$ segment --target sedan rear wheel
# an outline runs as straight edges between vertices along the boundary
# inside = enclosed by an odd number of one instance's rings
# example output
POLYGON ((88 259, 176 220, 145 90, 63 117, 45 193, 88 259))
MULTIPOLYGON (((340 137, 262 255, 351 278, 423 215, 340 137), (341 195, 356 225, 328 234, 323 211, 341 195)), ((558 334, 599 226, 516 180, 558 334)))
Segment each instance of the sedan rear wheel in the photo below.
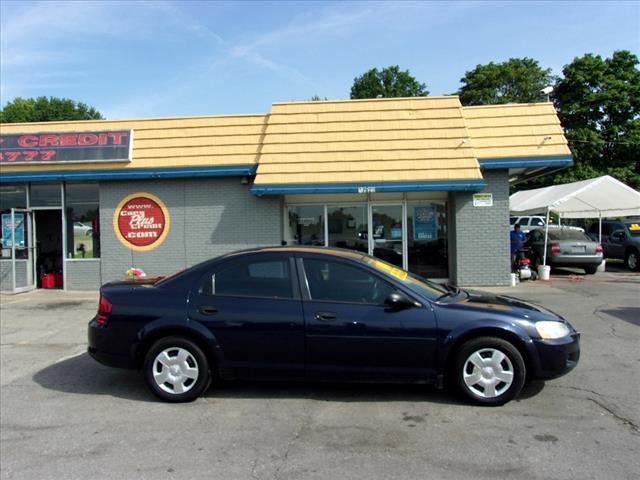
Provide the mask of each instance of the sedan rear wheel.
POLYGON ((167 337, 156 342, 149 350, 145 358, 144 371, 147 384, 153 393, 163 400, 171 402, 186 402, 194 400, 204 392, 208 386, 211 378, 206 357, 198 346, 189 340, 179 337, 167 337))
POLYGON ((464 344, 456 356, 455 369, 458 386, 463 394, 475 403, 494 406, 501 405, 516 397, 520 392, 525 382, 526 372, 524 361, 519 351, 509 342, 500 338, 488 337, 480 337, 472 340, 464 344))

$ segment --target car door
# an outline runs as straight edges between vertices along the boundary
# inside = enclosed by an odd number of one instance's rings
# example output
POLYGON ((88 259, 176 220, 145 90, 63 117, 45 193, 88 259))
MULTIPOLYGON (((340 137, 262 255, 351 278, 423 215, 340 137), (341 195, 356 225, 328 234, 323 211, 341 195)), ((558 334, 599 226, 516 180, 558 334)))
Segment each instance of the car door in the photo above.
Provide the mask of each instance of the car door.
POLYGON ((624 258, 625 243, 626 235, 626 231, 622 229, 617 229, 612 232, 608 237, 607 247, 604 254, 612 258, 624 258))
POLYGON ((306 358, 307 376, 316 377, 359 379, 426 379, 434 372, 436 353, 436 322, 432 311, 423 301, 421 306, 399 309, 391 308, 384 304, 389 295, 399 289, 391 281, 357 263, 331 258, 304 256, 298 260, 304 304, 306 358))
POLYGON ((190 319, 200 322, 209 329, 215 338, 223 356, 223 363, 219 367, 223 377, 302 377, 304 370, 304 337, 303 312, 294 260, 291 255, 277 254, 257 254, 230 260, 211 269, 201 280, 198 289, 190 294, 188 311, 190 319))

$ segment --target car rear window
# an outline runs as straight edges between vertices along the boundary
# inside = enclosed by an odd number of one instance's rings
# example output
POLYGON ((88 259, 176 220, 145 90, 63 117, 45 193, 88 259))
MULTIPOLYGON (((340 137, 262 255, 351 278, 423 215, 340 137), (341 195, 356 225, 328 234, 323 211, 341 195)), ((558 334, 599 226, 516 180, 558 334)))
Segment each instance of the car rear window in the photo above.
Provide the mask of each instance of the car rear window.
POLYGON ((577 230, 569 229, 563 229, 559 231, 549 231, 548 235, 550 240, 555 240, 560 241, 565 240, 588 241, 594 241, 583 232, 577 230))
POLYGON ((288 258, 281 259, 257 260, 249 261, 245 260, 233 262, 225 266, 206 281, 201 290, 204 295, 218 295, 288 299, 293 298, 293 292, 288 258))

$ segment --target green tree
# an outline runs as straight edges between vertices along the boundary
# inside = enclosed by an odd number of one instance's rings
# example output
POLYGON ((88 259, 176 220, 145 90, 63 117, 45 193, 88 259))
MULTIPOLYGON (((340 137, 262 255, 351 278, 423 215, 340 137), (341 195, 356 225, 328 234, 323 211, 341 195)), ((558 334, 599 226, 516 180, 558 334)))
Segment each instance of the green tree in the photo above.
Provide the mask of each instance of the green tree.
POLYGON ((420 83, 410 74, 408 70, 401 71, 397 65, 381 69, 374 68, 366 72, 361 76, 355 78, 351 90, 351 99, 357 99, 376 98, 427 96, 429 93, 424 83, 420 83))
POLYGON ((321 101, 326 101, 329 99, 326 97, 321 98, 319 95, 316 94, 312 96, 308 101, 316 102, 321 101))
POLYGON ((484 105, 514 103, 532 103, 546 100, 546 96, 540 91, 555 82, 555 78, 552 74, 550 69, 542 69, 535 59, 526 58, 512 58, 505 62, 499 63, 492 62, 484 65, 477 65, 475 69, 466 72, 464 77, 460 80, 463 85, 457 93, 463 105, 484 105))
POLYGON ((68 99, 41 96, 36 98, 25 98, 17 97, 0 110, 0 123, 36 122, 59 121, 86 120, 98 120, 103 119, 102 115, 95 109, 86 105, 86 104, 68 99))
POLYGON ((563 68, 563 78, 557 82, 554 93, 554 100, 574 157, 575 166, 556 175, 553 179, 554 184, 580 180, 606 174, 611 175, 635 188, 640 187, 640 74, 638 57, 630 52, 624 50, 614 52, 611 58, 603 58, 598 55, 589 54, 576 58, 563 68))

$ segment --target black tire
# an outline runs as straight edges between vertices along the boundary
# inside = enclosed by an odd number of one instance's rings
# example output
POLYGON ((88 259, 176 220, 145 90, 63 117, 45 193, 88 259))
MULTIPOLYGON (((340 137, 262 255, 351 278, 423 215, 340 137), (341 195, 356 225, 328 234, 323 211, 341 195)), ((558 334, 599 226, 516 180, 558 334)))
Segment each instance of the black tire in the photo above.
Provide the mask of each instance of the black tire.
POLYGON ((631 271, 640 271, 640 260, 639 256, 638 251, 634 249, 629 249, 625 254, 625 266, 631 271))
POLYGON ((176 403, 193 401, 203 393, 208 388, 211 381, 211 374, 208 360, 200 348, 192 341, 182 337, 171 336, 160 339, 153 344, 146 354, 143 369, 146 382, 153 394, 164 401, 176 403), (166 352, 169 359, 177 364, 184 365, 189 368, 189 375, 183 374, 182 370, 172 377, 173 372, 156 358, 163 352, 166 352), (167 368, 167 375, 171 375, 167 381, 160 386, 160 380, 156 381, 156 374, 160 376, 165 368, 167 368), (186 351, 187 355, 183 362, 179 362, 179 355, 186 351), (184 393, 173 392, 174 389, 185 389, 184 393), (170 379, 177 379, 174 384, 170 379), (195 379, 189 376, 195 374, 195 379), (197 373, 193 373, 194 366, 197 373))
POLYGON ((591 266, 587 266, 589 267, 584 267, 585 273, 588 275, 592 275, 596 273, 597 271, 597 267, 591 266))
MULTIPOLYGON (((480 337, 471 340, 462 345, 455 357, 452 375, 455 375, 455 383, 464 397, 473 403, 485 406, 497 406, 502 405, 515 398, 523 388, 526 377, 526 367, 521 354, 513 344, 503 339, 495 337, 480 337), (470 387, 464 379, 474 376, 476 366, 472 363, 471 356, 477 354, 487 361, 493 359, 494 352, 499 352, 504 355, 504 359, 500 360, 499 365, 500 371, 497 375, 503 376, 511 372, 511 384, 503 382, 494 377, 485 379, 483 372, 478 382, 470 387), (495 396, 480 383, 486 380, 499 382, 493 386, 495 396)), ((488 376, 496 372, 492 371, 488 376)))

